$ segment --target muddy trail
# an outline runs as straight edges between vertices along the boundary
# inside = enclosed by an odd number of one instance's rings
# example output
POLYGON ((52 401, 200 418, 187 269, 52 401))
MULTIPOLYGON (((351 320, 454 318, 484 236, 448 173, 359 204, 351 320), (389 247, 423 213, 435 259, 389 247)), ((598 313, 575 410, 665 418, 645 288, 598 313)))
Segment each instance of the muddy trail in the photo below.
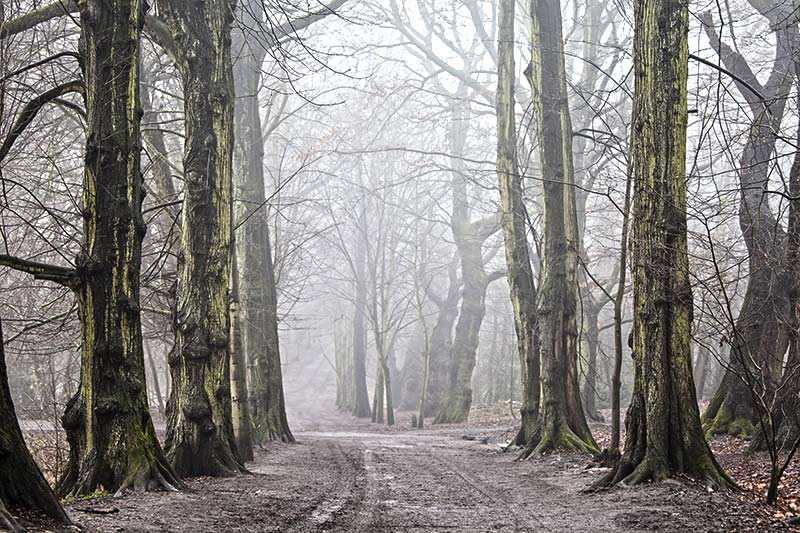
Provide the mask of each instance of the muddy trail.
POLYGON ((75 502, 68 507, 71 516, 87 531, 170 531, 183 532, 248 531, 559 531, 724 531, 752 529, 742 519, 747 513, 731 495, 708 492, 704 487, 670 483, 589 494, 580 492, 603 473, 589 466, 585 457, 552 456, 517 462, 513 453, 503 453, 495 438, 508 428, 455 428, 418 431, 397 429, 391 431, 333 414, 325 417, 326 423, 297 433, 297 445, 272 445, 257 452, 256 460, 248 465, 251 474, 225 479, 202 478, 189 481, 190 491, 176 494, 153 493, 75 502))

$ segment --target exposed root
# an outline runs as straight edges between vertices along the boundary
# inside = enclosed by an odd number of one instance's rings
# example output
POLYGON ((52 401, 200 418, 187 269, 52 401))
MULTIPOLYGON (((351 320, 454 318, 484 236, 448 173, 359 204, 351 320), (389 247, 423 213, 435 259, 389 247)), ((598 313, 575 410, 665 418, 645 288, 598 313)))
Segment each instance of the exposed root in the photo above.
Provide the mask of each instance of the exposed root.
POLYGON ((658 482, 676 478, 692 479, 696 481, 700 481, 717 490, 735 490, 739 487, 714 463, 703 468, 701 474, 693 474, 686 472, 672 472, 666 463, 650 459, 646 459, 637 464, 621 459, 612 470, 588 488, 586 492, 599 491, 613 486, 630 487, 649 482, 658 482))
POLYGON ((537 430, 527 444, 525 448, 519 455, 518 460, 526 459, 535 455, 544 455, 559 452, 573 452, 584 453, 590 455, 595 455, 600 452, 594 443, 582 439, 569 428, 565 426, 561 426, 557 432, 549 431, 543 434, 542 430, 537 430))
POLYGON ((176 477, 165 460, 156 460, 154 464, 148 464, 144 465, 137 471, 130 474, 122 483, 114 495, 119 496, 128 491, 143 492, 179 492, 188 488, 183 481, 176 477))
POLYGON ((736 436, 743 438, 750 437, 756 433, 754 424, 745 417, 732 418, 727 412, 723 406, 718 412, 714 419, 706 420, 704 426, 704 430, 707 435, 717 435, 726 434, 736 436))

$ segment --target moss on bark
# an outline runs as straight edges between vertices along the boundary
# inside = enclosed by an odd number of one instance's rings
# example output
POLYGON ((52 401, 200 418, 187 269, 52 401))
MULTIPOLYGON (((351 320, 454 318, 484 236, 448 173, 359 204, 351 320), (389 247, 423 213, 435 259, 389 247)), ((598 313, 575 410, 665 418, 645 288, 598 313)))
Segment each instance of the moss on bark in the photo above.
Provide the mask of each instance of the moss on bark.
POLYGON ((631 168, 634 181, 633 239, 634 245, 632 266, 634 294, 633 344, 635 375, 633 395, 626 418, 626 440, 622 457, 616 467, 598 484, 602 486, 617 483, 634 484, 680 476, 700 479, 716 487, 732 487, 732 483, 717 463, 705 439, 700 420, 692 374, 691 353, 692 297, 689 275, 687 236, 685 163, 687 115, 688 39, 689 12, 687 0, 664 2, 657 0, 636 0, 635 7, 634 59, 635 81, 631 168))
POLYGON ((94 493, 100 487, 112 492, 128 489, 154 490, 163 489, 174 490, 182 485, 165 460, 148 411, 139 300, 141 249, 145 228, 141 210, 144 191, 140 162, 139 48, 144 15, 140 0, 114 0, 106 2, 81 2, 80 7, 85 59, 84 64, 88 124, 84 179, 84 223, 86 247, 77 260, 77 275, 73 285, 78 297, 82 336, 81 377, 78 393, 69 402, 63 421, 70 446, 69 463, 57 487, 60 494, 78 496, 94 493))

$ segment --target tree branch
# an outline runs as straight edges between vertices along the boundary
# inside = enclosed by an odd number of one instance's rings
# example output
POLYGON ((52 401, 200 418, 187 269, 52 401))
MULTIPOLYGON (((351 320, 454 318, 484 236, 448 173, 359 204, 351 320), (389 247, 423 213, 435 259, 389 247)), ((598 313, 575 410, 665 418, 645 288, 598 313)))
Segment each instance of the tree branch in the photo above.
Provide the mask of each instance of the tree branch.
POLYGON ((32 275, 36 279, 51 281, 70 288, 74 288, 77 283, 78 279, 77 273, 74 269, 27 260, 4 254, 0 254, 0 266, 8 267, 14 270, 32 275))
POLYGON ((77 12, 78 8, 77 3, 73 0, 57 0, 53 2, 19 17, 10 20, 0 26, 0 39, 4 39, 20 33, 32 28, 37 25, 70 13, 77 12))
POLYGON ((48 103, 66 94, 74 92, 83 92, 83 83, 77 80, 74 80, 69 82, 55 87, 43 93, 27 103, 20 113, 17 119, 0 148, 0 162, 2 162, 13 146, 16 140, 32 122, 42 107, 48 103))

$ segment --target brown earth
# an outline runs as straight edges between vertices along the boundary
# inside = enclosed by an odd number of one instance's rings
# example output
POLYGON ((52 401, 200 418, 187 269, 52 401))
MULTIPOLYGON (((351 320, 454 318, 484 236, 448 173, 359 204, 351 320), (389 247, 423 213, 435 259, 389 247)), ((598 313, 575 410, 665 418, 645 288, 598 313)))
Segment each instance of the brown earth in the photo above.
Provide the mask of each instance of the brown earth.
POLYGON ((509 427, 455 427, 415 430, 399 427, 391 430, 330 412, 296 423, 298 445, 273 445, 258 451, 256 461, 248 465, 252 474, 224 479, 201 478, 190 481, 188 492, 135 494, 69 503, 69 515, 87 531, 173 531, 178 532, 281 531, 298 532, 331 531, 678 531, 761 531, 746 503, 734 495, 709 492, 705 487, 675 482, 589 494, 580 492, 601 475, 602 470, 588 466, 587 458, 555 455, 519 462, 497 442, 507 434, 509 427))

